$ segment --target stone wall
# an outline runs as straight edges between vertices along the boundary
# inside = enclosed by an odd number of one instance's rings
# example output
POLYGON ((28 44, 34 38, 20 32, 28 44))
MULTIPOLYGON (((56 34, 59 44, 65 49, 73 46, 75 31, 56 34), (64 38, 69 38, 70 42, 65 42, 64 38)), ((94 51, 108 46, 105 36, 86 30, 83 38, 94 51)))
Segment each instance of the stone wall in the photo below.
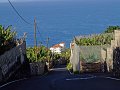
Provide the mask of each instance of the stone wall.
POLYGON ((114 75, 120 77, 120 47, 118 47, 114 49, 113 54, 113 71, 114 75))
POLYGON ((30 63, 31 76, 32 75, 42 75, 44 73, 45 67, 45 63, 41 62, 33 62, 35 63, 30 63))
POLYGON ((116 47, 120 47, 120 30, 115 30, 114 33, 114 40, 111 40, 111 46, 109 47, 107 47, 106 51, 105 49, 101 49, 101 57, 104 62, 106 62, 107 66, 107 70, 108 72, 112 72, 113 70, 113 66, 114 68, 113 64, 113 60, 114 60, 113 56, 114 52, 113 52, 115 48, 116 50, 116 47))
POLYGON ((4 76, 4 79, 8 79, 21 65, 21 63, 22 65, 24 61, 24 57, 26 54, 26 42, 23 42, 23 43, 19 45, 14 48, 10 49, 12 50, 7 51, 2 55, 0 57, 0 79, 1 81, 4 76))
POLYGON ((101 72, 101 62, 91 63, 87 63, 81 62, 81 72, 101 72))

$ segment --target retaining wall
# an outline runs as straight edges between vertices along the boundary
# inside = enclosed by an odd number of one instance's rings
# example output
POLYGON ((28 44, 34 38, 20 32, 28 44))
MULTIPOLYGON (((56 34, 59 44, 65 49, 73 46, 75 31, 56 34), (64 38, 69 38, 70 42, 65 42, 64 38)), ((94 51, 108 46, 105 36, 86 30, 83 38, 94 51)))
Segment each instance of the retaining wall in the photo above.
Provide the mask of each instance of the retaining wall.
POLYGON ((2 55, 0 57, 0 81, 3 81, 3 77, 4 79, 8 79, 21 65, 22 64, 23 64, 25 60, 26 50, 26 42, 23 42, 23 43, 19 45, 14 48, 10 49, 12 50, 7 51, 2 55))

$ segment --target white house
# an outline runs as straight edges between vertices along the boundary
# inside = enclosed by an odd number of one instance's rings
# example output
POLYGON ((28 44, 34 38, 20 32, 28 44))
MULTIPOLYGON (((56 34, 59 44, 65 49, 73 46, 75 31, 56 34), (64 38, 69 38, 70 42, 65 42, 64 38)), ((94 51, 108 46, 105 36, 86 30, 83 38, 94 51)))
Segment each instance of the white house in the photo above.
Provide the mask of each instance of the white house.
POLYGON ((50 48, 51 52, 54 53, 61 54, 61 51, 62 53, 65 49, 65 43, 63 42, 60 43, 55 45, 50 48))

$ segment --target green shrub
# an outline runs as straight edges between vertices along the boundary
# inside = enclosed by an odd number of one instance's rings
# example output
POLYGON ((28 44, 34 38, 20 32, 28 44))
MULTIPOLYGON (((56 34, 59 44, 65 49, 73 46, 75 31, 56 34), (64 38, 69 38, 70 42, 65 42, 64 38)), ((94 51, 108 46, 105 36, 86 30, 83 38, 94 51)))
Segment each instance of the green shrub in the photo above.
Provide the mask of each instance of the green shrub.
POLYGON ((15 38, 16 34, 16 32, 11 30, 12 29, 11 26, 9 26, 6 28, 1 25, 0 26, 0 54, 2 54, 6 51, 14 47, 15 46, 16 46, 15 38))
POLYGON ((69 70, 73 70, 71 69, 73 68, 71 63, 68 63, 67 65, 67 69, 69 70))
POLYGON ((76 74, 80 74, 80 72, 79 71, 75 71, 72 73, 76 74))
POLYGON ((110 26, 103 32, 108 33, 113 33, 115 29, 116 30, 119 30, 120 28, 120 26, 110 26))
POLYGON ((79 39, 75 38, 75 40, 76 44, 80 46, 85 46, 98 45, 110 45, 111 44, 111 40, 113 40, 113 33, 108 33, 104 34, 101 34, 89 36, 78 38, 79 39))
POLYGON ((50 50, 49 50, 44 46, 40 46, 42 47, 33 47, 27 48, 27 57, 29 60, 29 62, 36 62, 48 60, 48 59, 51 60, 51 54, 50 50))

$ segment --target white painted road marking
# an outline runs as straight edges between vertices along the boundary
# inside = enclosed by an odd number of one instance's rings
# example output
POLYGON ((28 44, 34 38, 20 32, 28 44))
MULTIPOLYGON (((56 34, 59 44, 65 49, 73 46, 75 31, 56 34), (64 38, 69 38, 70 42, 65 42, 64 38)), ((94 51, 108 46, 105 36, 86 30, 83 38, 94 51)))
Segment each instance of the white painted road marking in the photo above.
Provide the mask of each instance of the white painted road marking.
POLYGON ((115 80, 120 81, 120 79, 109 77, 103 77, 105 78, 115 80))
POLYGON ((1 88, 6 86, 15 82, 20 82, 18 81, 26 80, 28 78, 25 78, 21 79, 9 82, 1 86, 0 87, 1 88))
POLYGON ((80 78, 74 78, 66 79, 67 81, 74 80, 85 80, 95 78, 97 76, 93 76, 91 77, 80 78))

